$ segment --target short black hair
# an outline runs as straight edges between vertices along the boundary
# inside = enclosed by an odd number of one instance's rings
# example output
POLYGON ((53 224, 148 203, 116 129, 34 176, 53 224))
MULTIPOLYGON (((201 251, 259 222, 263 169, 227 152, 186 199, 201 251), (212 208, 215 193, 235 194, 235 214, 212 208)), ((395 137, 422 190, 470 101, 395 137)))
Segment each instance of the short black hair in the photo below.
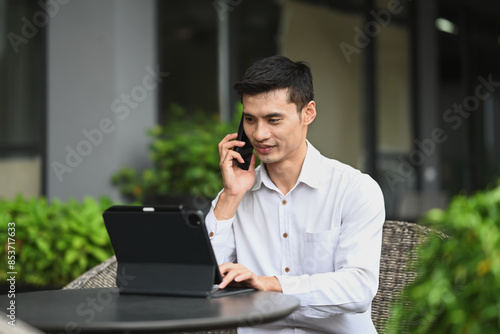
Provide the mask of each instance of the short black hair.
POLYGON ((244 94, 255 95, 279 89, 288 88, 288 102, 295 103, 299 113, 310 101, 314 100, 314 91, 311 70, 308 64, 302 61, 295 62, 284 56, 276 55, 258 61, 251 66, 245 73, 242 79, 234 84, 233 88, 239 93, 241 98, 244 94))

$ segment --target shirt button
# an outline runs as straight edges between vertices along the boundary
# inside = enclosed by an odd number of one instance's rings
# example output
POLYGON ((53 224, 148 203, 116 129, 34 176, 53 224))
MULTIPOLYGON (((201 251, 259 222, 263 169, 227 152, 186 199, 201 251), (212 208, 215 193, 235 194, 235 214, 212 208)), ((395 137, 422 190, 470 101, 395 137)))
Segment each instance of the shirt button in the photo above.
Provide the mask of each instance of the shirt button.
POLYGON ((287 274, 290 270, 290 268, 288 267, 287 268, 286 266, 285 271, 287 274))
POLYGON ((287 233, 283 233, 283 237, 286 238, 288 237, 288 234, 287 233))
POLYGON ((210 232, 209 235, 209 237, 213 237, 214 236, 214 232, 210 232))
POLYGON ((285 201, 284 199, 282 202, 283 205, 286 205, 287 203, 286 199, 285 201))

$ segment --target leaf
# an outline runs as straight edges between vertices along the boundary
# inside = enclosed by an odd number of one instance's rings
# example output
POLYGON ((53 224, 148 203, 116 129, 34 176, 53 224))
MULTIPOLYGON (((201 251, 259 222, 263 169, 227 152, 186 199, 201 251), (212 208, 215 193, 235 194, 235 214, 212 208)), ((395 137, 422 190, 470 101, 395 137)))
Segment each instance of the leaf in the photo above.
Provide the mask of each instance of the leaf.
POLYGON ((37 238, 35 241, 36 244, 39 250, 46 254, 46 255, 51 253, 50 245, 48 242, 41 238, 37 238))
POLYGON ((468 197, 464 195, 455 196, 445 211, 431 210, 425 217, 425 222, 433 222, 434 227, 446 232, 448 237, 442 238, 432 234, 419 248, 418 273, 414 281, 404 289, 401 300, 392 307, 389 327, 403 323, 410 326, 403 331, 415 333, 500 333, 500 305, 496 291, 500 291, 500 224, 498 213, 500 209, 500 183, 495 188, 482 191, 468 197))
POLYGON ((78 257, 79 259, 80 252, 74 249, 70 249, 65 252, 64 259, 67 264, 70 265, 77 261, 78 257))
POLYGON ((89 249, 89 253, 95 257, 99 262, 102 262, 106 260, 110 257, 109 252, 106 252, 105 250, 95 247, 91 247, 93 248, 89 249))

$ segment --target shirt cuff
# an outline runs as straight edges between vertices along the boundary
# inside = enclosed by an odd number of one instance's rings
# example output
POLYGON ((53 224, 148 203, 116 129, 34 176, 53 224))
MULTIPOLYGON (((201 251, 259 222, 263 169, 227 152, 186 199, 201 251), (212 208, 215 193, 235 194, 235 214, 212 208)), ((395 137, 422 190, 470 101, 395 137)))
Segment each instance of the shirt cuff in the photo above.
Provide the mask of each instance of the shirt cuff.
POLYGON ((208 235, 213 244, 219 241, 224 242, 229 234, 232 230, 232 225, 234 217, 227 220, 217 220, 214 213, 212 208, 207 216, 206 225, 208 235))
POLYGON ((311 282, 308 275, 297 276, 293 276, 277 275, 276 277, 280 282, 283 293, 290 295, 303 294, 311 292, 311 288, 310 286, 311 282))

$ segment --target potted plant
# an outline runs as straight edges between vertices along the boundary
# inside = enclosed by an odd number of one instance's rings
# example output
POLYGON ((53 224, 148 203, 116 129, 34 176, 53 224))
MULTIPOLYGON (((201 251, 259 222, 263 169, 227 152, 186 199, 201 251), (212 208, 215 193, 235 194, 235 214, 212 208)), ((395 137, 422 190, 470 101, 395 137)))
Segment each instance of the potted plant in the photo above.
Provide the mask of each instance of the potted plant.
POLYGON ((20 289, 22 285, 29 289, 40 287, 46 288, 51 287, 58 288, 68 283, 92 267, 100 263, 114 254, 102 217, 102 212, 112 204, 109 198, 103 197, 98 200, 88 197, 79 202, 73 199, 63 202, 57 199, 50 202, 45 197, 28 199, 19 196, 13 200, 0 199, 0 226, 5 230, 0 233, 0 257, 2 261, 0 268, 0 280, 4 283, 9 276, 7 272, 15 272, 16 287, 20 289))
POLYGON ((417 275, 416 280, 403 291, 402 299, 393 308, 388 333, 458 333, 477 334, 500 333, 500 183, 494 188, 478 192, 472 196, 460 195, 455 197, 446 210, 432 210, 421 220, 428 223, 437 230, 444 232, 447 237, 441 238, 438 233, 429 236, 419 249, 419 260, 414 265, 417 275))
POLYGON ((149 147, 149 154, 153 167, 140 171, 125 166, 112 176, 112 183, 119 188, 122 194, 132 202, 147 204, 167 204, 183 202, 191 206, 206 211, 210 204, 210 199, 214 198, 222 186, 219 165, 218 143, 226 134, 236 132, 242 111, 241 104, 236 112, 233 121, 226 123, 219 120, 218 115, 199 112, 188 114, 180 106, 173 104, 170 108, 169 117, 163 125, 158 125, 146 131, 151 140, 149 147))

